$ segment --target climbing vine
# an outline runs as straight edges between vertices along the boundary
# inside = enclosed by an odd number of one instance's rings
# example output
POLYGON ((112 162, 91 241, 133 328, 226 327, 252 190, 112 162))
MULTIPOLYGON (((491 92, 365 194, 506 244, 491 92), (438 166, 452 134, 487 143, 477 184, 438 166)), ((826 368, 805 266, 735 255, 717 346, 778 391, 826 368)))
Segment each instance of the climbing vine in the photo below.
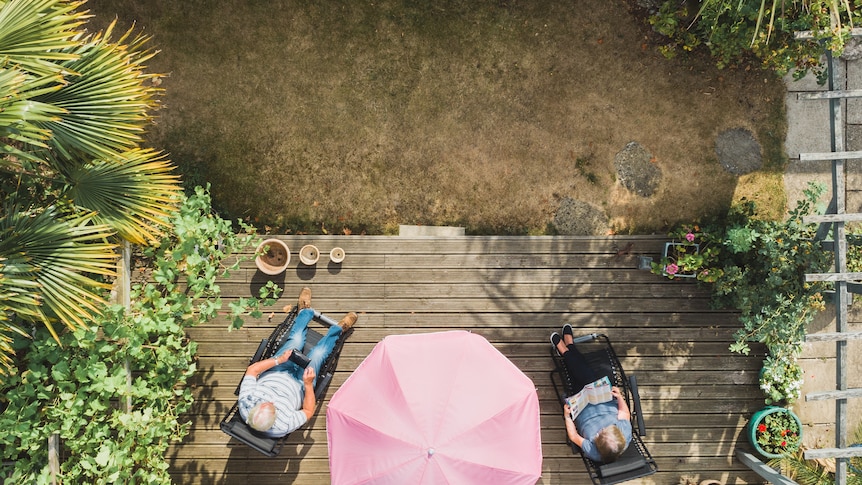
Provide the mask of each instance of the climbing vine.
MULTIPOLYGON (((0 412, 0 474, 10 483, 50 483, 48 437, 57 433, 61 442, 58 481, 70 484, 171 483, 165 454, 169 445, 182 439, 188 432, 190 424, 181 418, 194 401, 186 382, 195 373, 196 344, 187 338, 185 329, 217 317, 223 307, 216 278, 238 265, 240 259, 232 255, 249 245, 252 232, 245 226, 246 234, 235 234, 231 223, 212 213, 209 192, 199 186, 193 195, 183 199, 172 219, 173 234, 164 238, 159 246, 144 249, 144 255, 152 261, 152 281, 133 286, 130 308, 115 304, 103 310, 103 316, 89 325, 61 335, 58 343, 42 328, 33 331, 31 338, 18 338, 15 342, 17 371, 3 383, 0 412)), ((260 305, 273 305, 280 289, 270 284, 241 308, 231 306, 232 329, 241 325, 243 315, 260 316, 260 305)))

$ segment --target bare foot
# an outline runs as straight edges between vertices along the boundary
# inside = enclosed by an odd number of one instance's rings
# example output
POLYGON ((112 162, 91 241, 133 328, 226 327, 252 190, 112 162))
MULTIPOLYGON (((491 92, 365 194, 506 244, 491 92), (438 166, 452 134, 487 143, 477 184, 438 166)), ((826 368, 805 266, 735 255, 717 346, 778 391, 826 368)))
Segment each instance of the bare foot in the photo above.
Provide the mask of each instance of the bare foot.
POLYGON ((565 354, 568 350, 568 348, 566 344, 565 345, 563 340, 560 340, 556 345, 557 349, 560 354, 561 355, 565 354))

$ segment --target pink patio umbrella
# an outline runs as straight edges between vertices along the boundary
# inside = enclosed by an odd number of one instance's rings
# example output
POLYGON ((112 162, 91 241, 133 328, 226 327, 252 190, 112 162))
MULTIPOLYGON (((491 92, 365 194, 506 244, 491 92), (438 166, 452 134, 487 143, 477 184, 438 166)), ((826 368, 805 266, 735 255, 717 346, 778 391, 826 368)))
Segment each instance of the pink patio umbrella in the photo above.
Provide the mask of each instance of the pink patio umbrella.
POLYGON ((464 484, 468 483, 535 484, 540 477, 542 461, 538 397, 533 382, 481 336, 462 331, 390 336, 378 344, 330 400, 326 414, 330 466, 332 484, 464 484))

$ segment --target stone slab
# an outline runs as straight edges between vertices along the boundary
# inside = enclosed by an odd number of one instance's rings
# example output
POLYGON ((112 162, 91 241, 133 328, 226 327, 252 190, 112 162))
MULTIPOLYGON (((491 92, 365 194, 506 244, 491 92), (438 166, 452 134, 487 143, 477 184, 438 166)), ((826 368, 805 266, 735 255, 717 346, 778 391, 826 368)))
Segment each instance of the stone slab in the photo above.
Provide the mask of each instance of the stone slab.
POLYGON ((819 201, 824 204, 828 204, 832 197, 832 180, 831 161, 800 161, 797 159, 790 159, 784 175, 784 182, 787 201, 788 209, 792 209, 796 206, 796 202, 804 197, 803 191, 807 188, 809 182, 816 182, 824 184, 827 189, 819 201))
POLYGON ((465 236, 465 227, 445 226, 432 226, 410 225, 399 225, 399 236, 408 237, 450 237, 465 236))
MULTIPOLYGON (((854 60, 846 62, 847 81, 848 89, 862 89, 862 60, 854 60)), ((862 125, 862 99, 857 98, 847 99, 847 112, 846 116, 848 124, 862 125)))
POLYGON ((804 77, 798 80, 794 80, 793 77, 795 70, 792 70, 784 76, 784 82, 787 88, 788 92, 799 92, 822 91, 828 90, 828 86, 826 84, 822 85, 817 84, 816 76, 810 72, 804 77))
MULTIPOLYGON (((805 442, 811 448, 833 447, 835 442, 834 426, 836 414, 835 400, 817 401, 805 401, 804 396, 808 393, 836 390, 836 365, 835 354, 836 344, 832 342, 805 343, 800 361, 804 371, 804 382, 802 388, 803 398, 793 406, 803 423, 818 427, 818 431, 803 437, 805 442)), ((848 362, 844 363, 847 377, 847 387, 852 388, 862 387, 862 373, 857 372, 862 366, 862 341, 847 341, 847 350, 848 362)), ((814 321, 808 328, 809 333, 835 332, 835 306, 830 304, 825 311, 818 314, 814 321)), ((847 422, 848 438, 852 437, 855 430, 862 422, 862 399, 848 399, 847 404, 847 422)), ((859 312, 862 305, 857 299, 856 304, 852 306, 848 331, 857 331, 862 330, 859 323, 851 323, 859 317, 853 314, 859 312)))
POLYGON ((786 155, 791 159, 799 159, 799 153, 815 153, 832 151, 831 146, 830 119, 831 115, 828 100, 799 100, 796 93, 788 92, 785 99, 788 126, 785 144, 786 155))
MULTIPOLYGON (((846 185, 847 195, 846 206, 847 212, 862 212, 862 160, 847 160, 846 171, 846 185)), ((847 125, 846 134, 846 142, 848 150, 857 151, 862 150, 862 124, 856 125, 847 125)), ((858 74, 862 78, 862 71, 858 74)), ((860 110, 862 110, 862 104, 860 104, 860 110)))

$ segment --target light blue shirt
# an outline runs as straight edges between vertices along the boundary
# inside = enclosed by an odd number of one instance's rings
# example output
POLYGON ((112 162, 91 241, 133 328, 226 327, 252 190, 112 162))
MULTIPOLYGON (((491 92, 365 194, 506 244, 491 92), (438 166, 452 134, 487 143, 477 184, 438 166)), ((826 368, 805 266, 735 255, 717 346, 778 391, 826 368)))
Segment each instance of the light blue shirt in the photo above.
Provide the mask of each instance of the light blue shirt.
POLYGON ((630 421, 617 419, 619 410, 616 399, 612 401, 594 405, 592 404, 588 405, 577 417, 575 422, 578 433, 584 438, 581 449, 585 456, 593 461, 601 463, 602 459, 593 440, 601 430, 610 425, 616 424, 622 432, 627 447, 631 441, 632 437, 632 427, 630 421))

